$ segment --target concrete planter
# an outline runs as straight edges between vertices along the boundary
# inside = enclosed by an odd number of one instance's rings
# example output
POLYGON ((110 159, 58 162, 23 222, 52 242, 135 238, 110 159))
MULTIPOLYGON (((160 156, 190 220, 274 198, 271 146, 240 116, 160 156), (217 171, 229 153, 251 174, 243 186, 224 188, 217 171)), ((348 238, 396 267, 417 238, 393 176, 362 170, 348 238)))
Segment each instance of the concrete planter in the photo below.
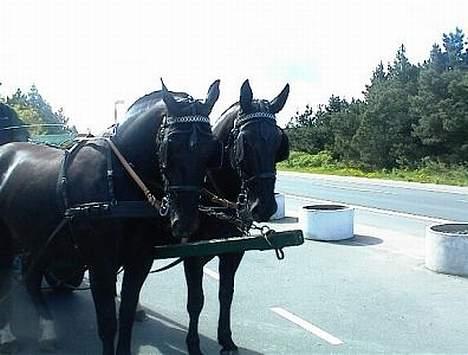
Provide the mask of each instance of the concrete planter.
POLYGON ((348 239, 354 237, 354 228, 353 224, 354 220, 354 209, 350 207, 341 205, 310 205, 302 207, 299 216, 299 225, 303 232, 305 238, 314 240, 333 241, 348 239))
POLYGON ((285 217, 285 197, 283 194, 279 193, 275 193, 275 198, 277 205, 277 209, 275 213, 271 216, 270 220, 277 220, 281 219, 285 217))
POLYGON ((442 224, 430 226, 426 228, 425 241, 425 266, 429 269, 433 271, 450 274, 468 276, 468 223, 457 223, 455 224, 442 224))

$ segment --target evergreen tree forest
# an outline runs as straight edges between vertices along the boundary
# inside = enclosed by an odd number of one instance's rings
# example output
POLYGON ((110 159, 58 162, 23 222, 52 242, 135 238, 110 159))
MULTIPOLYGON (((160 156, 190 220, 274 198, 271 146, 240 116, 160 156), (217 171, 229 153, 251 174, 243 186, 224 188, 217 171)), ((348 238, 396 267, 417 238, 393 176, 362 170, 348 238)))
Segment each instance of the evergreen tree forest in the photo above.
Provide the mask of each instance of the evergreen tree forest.
MULTIPOLYGON (((26 125, 32 125, 30 129, 30 133, 37 134, 58 134, 70 130, 67 126, 69 119, 64 113, 63 109, 60 108, 56 111, 53 110, 51 106, 42 96, 35 85, 33 84, 27 93, 18 88, 11 96, 4 97, 0 96, 0 101, 8 105, 14 109, 18 115, 18 116, 26 125), (53 126, 58 123, 60 125, 53 126)), ((76 132, 74 126, 71 130, 76 132)))
POLYGON ((351 167, 356 167, 367 170, 390 169, 415 169, 430 164, 441 164, 445 166, 466 166, 468 159, 468 44, 465 40, 463 31, 456 27, 455 32, 442 35, 442 45, 434 44, 427 60, 418 64, 411 63, 408 59, 404 45, 398 48, 394 60, 385 67, 382 62, 377 65, 371 76, 369 85, 365 86, 362 99, 346 99, 332 95, 326 105, 321 105, 315 110, 307 106, 303 112, 298 112, 286 126, 292 150, 321 156, 351 167))

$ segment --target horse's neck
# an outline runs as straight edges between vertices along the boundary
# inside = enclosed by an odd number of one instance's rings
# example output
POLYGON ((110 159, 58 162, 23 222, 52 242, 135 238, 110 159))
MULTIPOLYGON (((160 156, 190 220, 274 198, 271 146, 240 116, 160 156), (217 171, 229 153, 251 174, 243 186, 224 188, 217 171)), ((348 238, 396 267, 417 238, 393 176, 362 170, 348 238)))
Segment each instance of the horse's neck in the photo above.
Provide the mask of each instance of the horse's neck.
POLYGON ((136 172, 152 178, 158 178, 156 176, 159 172, 157 168, 157 155, 156 143, 157 121, 156 119, 151 122, 135 122, 133 125, 129 124, 119 129, 113 139, 113 141, 119 150, 126 159, 134 168, 136 172))
MULTIPOLYGON (((224 153, 224 159, 222 168, 212 172, 211 177, 211 182, 213 190, 222 195, 222 196, 231 200, 236 200, 241 188, 241 179, 237 172, 231 166, 230 160, 231 152, 227 150, 224 153)), ((227 110, 219 119, 213 129, 213 133, 221 142, 225 148, 232 149, 232 146, 228 146, 228 142, 230 138, 230 133, 233 126, 234 119, 237 117, 237 111, 227 110)))

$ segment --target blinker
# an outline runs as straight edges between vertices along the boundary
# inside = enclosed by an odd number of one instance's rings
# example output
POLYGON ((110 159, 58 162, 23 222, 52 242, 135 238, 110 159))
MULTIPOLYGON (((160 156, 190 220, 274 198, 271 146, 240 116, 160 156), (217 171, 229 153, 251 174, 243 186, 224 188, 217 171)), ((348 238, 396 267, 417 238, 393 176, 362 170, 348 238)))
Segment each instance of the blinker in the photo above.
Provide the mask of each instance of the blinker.
POLYGON ((216 140, 214 141, 215 145, 215 148, 211 158, 208 163, 208 169, 218 169, 222 167, 224 158, 224 149, 223 145, 220 141, 216 140))

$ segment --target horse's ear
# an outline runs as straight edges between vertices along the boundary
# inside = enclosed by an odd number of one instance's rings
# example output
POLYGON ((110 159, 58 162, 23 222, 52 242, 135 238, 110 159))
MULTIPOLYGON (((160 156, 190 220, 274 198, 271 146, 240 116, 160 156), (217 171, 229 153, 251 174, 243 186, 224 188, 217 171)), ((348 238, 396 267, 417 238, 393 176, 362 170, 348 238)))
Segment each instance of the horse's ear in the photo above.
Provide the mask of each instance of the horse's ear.
POLYGON ((289 140, 286 134, 282 129, 281 131, 281 142, 277 152, 275 162, 280 162, 288 159, 289 157, 289 140))
POLYGON ((286 85, 279 95, 270 102, 271 112, 271 113, 275 114, 279 112, 284 106, 288 97, 289 93, 289 84, 286 84, 286 85))
POLYGON ((249 83, 249 79, 245 80, 241 87, 240 94, 240 105, 243 112, 248 112, 252 102, 253 96, 252 90, 249 83))
POLYGON ((214 105, 218 99, 220 94, 219 88, 220 80, 218 79, 211 84, 208 91, 206 100, 205 101, 205 106, 209 115, 214 105))
POLYGON ((161 77, 162 90, 163 96, 163 100, 167 107, 169 113, 172 113, 177 112, 177 102, 167 88, 164 83, 162 78, 161 77))
POLYGON ((169 91, 166 86, 164 82, 162 76, 160 79, 162 87, 162 91, 164 92, 168 92, 169 91))

